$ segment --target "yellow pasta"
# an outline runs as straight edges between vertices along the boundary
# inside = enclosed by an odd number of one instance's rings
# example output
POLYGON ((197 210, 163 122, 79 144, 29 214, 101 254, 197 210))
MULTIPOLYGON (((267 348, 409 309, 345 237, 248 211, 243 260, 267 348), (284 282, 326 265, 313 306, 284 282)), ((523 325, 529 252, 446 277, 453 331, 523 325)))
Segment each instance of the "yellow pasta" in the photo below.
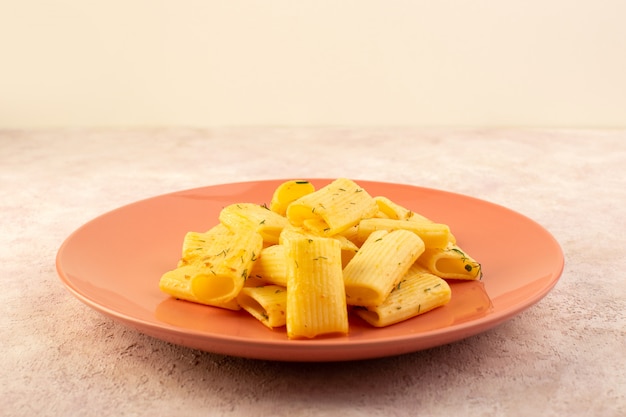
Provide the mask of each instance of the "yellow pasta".
MULTIPOLYGON (((435 223, 434 221, 420 214, 406 208, 394 202, 388 198, 383 196, 376 196, 374 198, 379 208, 379 215, 377 217, 398 220, 403 220, 427 223, 435 223)), ((456 243, 456 238, 449 230, 448 237, 449 243, 456 243)), ((350 240, 357 241, 356 232, 355 233, 355 237, 350 240)), ((429 244, 426 245, 428 248, 429 244)))
POLYGON ((260 233, 263 239, 266 244, 276 244, 282 229, 289 224, 286 218, 260 205, 251 203, 239 203, 232 204, 222 209, 219 215, 220 222, 226 226, 234 230, 239 230, 243 227, 248 227, 253 229, 260 233))
POLYGON ((406 220, 415 221, 430 222, 430 220, 425 217, 394 202, 388 198, 383 196, 377 196, 373 198, 376 202, 379 209, 387 218, 397 220, 406 220))
POLYGON ((251 271, 250 276, 258 279, 264 282, 283 286, 287 286, 287 256, 283 245, 278 244, 266 247, 262 249, 258 258, 254 264, 251 271))
POLYGON ((426 249, 424 253, 419 257, 417 262, 432 273, 440 277, 450 279, 475 280, 482 278, 482 269, 481 264, 471 257, 458 246, 454 244, 450 244, 445 248, 436 248, 426 249))
POLYGON ((247 287, 243 288, 237 298, 239 305, 266 326, 271 329, 277 327, 285 326, 286 322, 286 314, 287 292, 285 287, 276 285, 269 285, 258 287, 247 287))
POLYGON ((354 182, 345 178, 339 178, 325 186, 292 202, 287 208, 286 215, 289 221, 296 226, 303 226, 311 231, 324 236, 331 236, 342 232, 357 224, 361 220, 375 215, 378 209, 375 201, 364 189, 354 182))
POLYGON ((205 233, 188 233, 185 239, 183 254, 176 269, 169 271, 162 275, 159 284, 161 290, 177 298, 204 304, 233 309, 239 308, 233 301, 243 287, 255 260, 262 248, 263 240, 260 234, 249 228, 243 228, 239 231, 235 232, 220 224, 205 233))
POLYGON ((309 181, 301 180, 290 180, 279 185, 275 190, 270 203, 269 209, 285 217, 288 205, 292 203, 295 200, 303 196, 315 192, 315 187, 309 181))
MULTIPOLYGON (((341 249, 342 267, 345 267, 350 260, 355 256, 359 249, 355 244, 344 236, 339 234, 329 237, 338 240, 341 245, 341 249)), ((284 229, 278 242, 284 243, 290 237, 299 237, 303 234, 308 235, 312 234, 308 230, 300 227, 291 226, 284 229)))
POLYGON ((284 326, 288 339, 314 338, 325 335, 344 335, 349 332, 348 315, 352 311, 374 327, 384 327, 403 321, 444 305, 450 301, 452 294, 446 279, 476 280, 482 277, 482 266, 460 248, 448 225, 436 222, 401 205, 384 196, 373 197, 353 181, 346 178, 338 178, 318 190, 307 180, 292 180, 283 182, 275 189, 269 206, 243 202, 226 206, 219 212, 219 224, 205 232, 189 232, 184 236, 180 258, 175 268, 162 274, 159 289, 175 298, 232 310, 243 309, 271 330, 284 326))
POLYGON ((344 237, 355 244, 355 246, 359 246, 364 242, 360 242, 358 238, 358 224, 354 226, 353 226, 342 232, 334 236, 342 236, 344 237))
POLYGON ((451 289, 446 281, 428 272, 421 267, 412 266, 381 305, 366 307, 359 307, 354 309, 355 313, 370 324, 376 327, 382 327, 391 325, 425 313, 448 303, 451 298, 451 289))
POLYGON ((422 240, 426 248, 445 248, 448 244, 450 240, 450 230, 448 225, 430 222, 400 220, 380 218, 368 218, 361 221, 358 226, 356 243, 364 241, 371 233, 377 230, 385 230, 389 231, 396 230, 407 230, 412 232, 419 236, 422 240))
POLYGON ((228 233, 228 229, 224 228, 221 224, 215 227, 214 229, 209 232, 189 232, 185 234, 182 246, 182 254, 177 265, 179 267, 193 263, 198 260, 211 255, 207 251, 210 247, 205 244, 219 234, 224 233, 228 233))
POLYGON ((345 237, 341 235, 335 235, 331 237, 336 240, 340 241, 341 247, 342 267, 345 267, 354 256, 358 253, 359 247, 351 241, 345 237))
POLYGON ((341 255, 341 243, 335 239, 302 234, 298 236, 294 233, 285 240, 288 256, 287 309, 286 325, 288 338, 312 338, 320 335, 333 334, 346 334, 348 330, 348 315, 342 274, 341 255))
POLYGON ((397 230, 389 232, 384 229, 371 234, 354 257, 344 269, 343 273, 347 303, 351 305, 372 306, 381 304, 386 298, 397 283, 421 254, 424 250, 424 243, 415 233, 405 230, 397 230))

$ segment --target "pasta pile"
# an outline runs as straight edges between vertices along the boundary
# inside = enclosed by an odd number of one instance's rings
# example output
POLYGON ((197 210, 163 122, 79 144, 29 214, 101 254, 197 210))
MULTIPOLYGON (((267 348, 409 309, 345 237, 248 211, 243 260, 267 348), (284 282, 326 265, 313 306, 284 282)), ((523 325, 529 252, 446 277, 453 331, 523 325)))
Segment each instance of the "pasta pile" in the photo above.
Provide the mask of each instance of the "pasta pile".
POLYGON ((344 335, 349 332, 348 315, 355 314, 374 327, 383 327, 397 323, 444 305, 451 299, 451 290, 446 279, 477 280, 482 275, 481 266, 460 248, 447 225, 434 222, 382 196, 373 197, 351 179, 339 178, 317 190, 309 181, 293 180, 284 182, 276 188, 269 206, 250 203, 231 204, 220 211, 218 225, 205 232, 188 232, 184 237, 181 257, 176 267, 162 275, 159 286, 162 291, 179 299, 232 310, 244 309, 270 329, 285 327, 289 339, 313 338, 322 335, 344 335))

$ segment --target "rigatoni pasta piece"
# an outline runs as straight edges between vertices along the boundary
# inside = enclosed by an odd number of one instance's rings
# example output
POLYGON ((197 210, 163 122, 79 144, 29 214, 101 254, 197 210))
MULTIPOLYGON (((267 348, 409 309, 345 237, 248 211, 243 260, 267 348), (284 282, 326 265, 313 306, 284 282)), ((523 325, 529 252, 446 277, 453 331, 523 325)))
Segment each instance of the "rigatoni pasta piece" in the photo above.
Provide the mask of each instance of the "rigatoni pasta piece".
POLYGON ((384 196, 375 196, 374 198, 380 211, 389 219, 402 220, 419 221, 426 222, 430 222, 431 220, 423 216, 396 203, 388 198, 384 196))
POLYGON ((345 237, 341 235, 335 235, 331 238, 338 240, 341 245, 342 267, 345 267, 354 256, 358 253, 359 247, 351 241, 345 237))
MULTIPOLYGON (((427 223, 435 223, 434 221, 422 215, 404 207, 398 204, 386 197, 382 196, 376 196, 374 198, 379 208, 380 213, 383 213, 379 217, 387 218, 397 220, 403 220, 427 223)), ((452 243, 456 243, 456 237, 449 231, 448 241, 452 243)))
POLYGON ((360 221, 358 225, 356 244, 363 241, 373 232, 377 230, 385 230, 389 231, 398 230, 407 230, 417 234, 424 243, 426 248, 445 248, 448 244, 450 240, 450 229, 448 225, 430 222, 413 221, 378 218, 368 218, 360 221))
POLYGON ((375 215, 378 210, 376 203, 370 195, 361 187, 351 180, 344 178, 339 178, 329 184, 292 202, 287 208, 286 215, 290 222, 297 226, 302 226, 322 236, 331 236, 342 232, 357 224, 362 219, 375 215))
POLYGON ((341 243, 335 239, 292 233, 284 242, 287 248, 288 268, 286 325, 288 338, 312 338, 320 335, 331 334, 348 334, 348 316, 342 272, 341 255, 341 243))
POLYGON ((250 276, 258 279, 264 282, 283 286, 287 286, 287 262, 285 249, 284 245, 277 244, 263 248, 252 268, 250 276))
POLYGON ((392 231, 380 230, 371 234, 354 257, 343 270, 346 297, 348 305, 373 306, 381 304, 387 297, 397 283, 421 254, 424 250, 424 243, 415 233, 405 230, 398 230, 392 231))
POLYGON ((358 238, 358 224, 357 224, 338 234, 339 236, 343 236, 344 237, 355 244, 355 246, 359 246, 364 242, 360 242, 358 238))
MULTIPOLYGON (((354 243, 344 236, 337 234, 329 237, 340 241, 341 247, 342 267, 345 267, 350 260, 355 256, 359 249, 354 243)), ((281 244, 288 240, 290 236, 295 237, 300 237, 304 235, 318 236, 304 228, 291 226, 284 229, 279 240, 281 244)))
POLYGON ((181 257, 178 262, 177 266, 181 267, 182 266, 192 264, 197 260, 212 255, 206 251, 210 250, 211 245, 207 245, 208 242, 215 239, 217 235, 224 233, 228 233, 228 230, 223 225, 219 224, 215 228, 208 232, 187 232, 183 238, 182 251, 181 257))
POLYGON ((253 229, 260 233, 263 239, 266 244, 274 244, 278 243, 278 239, 281 232, 284 227, 288 226, 288 221, 285 217, 278 214, 261 205, 250 203, 238 203, 226 206, 220 211, 219 218, 220 222, 233 230, 239 230, 243 227, 248 227, 253 229))
POLYGON ((268 285, 257 287, 244 287, 238 295, 237 300, 240 306, 258 320, 270 329, 285 326, 286 322, 286 314, 287 292, 285 287, 276 285, 268 285))
POLYGON ((418 258, 417 262, 432 273, 440 277, 450 279, 475 280, 482 278, 482 266, 458 246, 452 243, 445 248, 434 248, 426 249, 424 253, 418 258))
POLYGON ((285 216, 288 205, 292 203, 295 200, 303 196, 315 192, 315 187, 309 181, 303 180, 290 180, 279 185, 274 192, 269 206, 270 210, 279 214, 285 216))
POLYGON ((183 255, 176 268, 163 274, 159 282, 160 289, 174 297, 203 304, 234 309, 239 308, 233 301, 243 286, 262 247, 264 241, 258 232, 245 227, 235 233, 220 223, 205 233, 189 232, 184 240, 183 255))
POLYGON ((159 282, 159 288, 164 292, 175 298, 201 304, 233 310, 239 310, 240 306, 236 300, 237 295, 243 286, 245 279, 236 277, 231 275, 213 274, 210 269, 205 267, 200 264, 192 264, 179 267, 163 274, 159 282))
POLYGON ((451 298, 451 289, 445 280, 432 274, 418 266, 412 266, 381 305, 355 308, 354 312, 368 323, 376 327, 382 327, 391 325, 425 313, 448 303, 451 298))

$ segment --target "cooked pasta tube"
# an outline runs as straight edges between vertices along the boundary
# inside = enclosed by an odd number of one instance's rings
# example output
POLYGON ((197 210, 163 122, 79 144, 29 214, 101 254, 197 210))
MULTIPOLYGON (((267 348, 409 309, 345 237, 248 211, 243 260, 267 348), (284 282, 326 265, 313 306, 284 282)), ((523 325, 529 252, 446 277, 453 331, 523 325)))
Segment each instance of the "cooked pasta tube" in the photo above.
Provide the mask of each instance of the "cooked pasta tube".
MULTIPOLYGON (((376 217, 390 218, 389 219, 413 221, 418 222, 435 223, 434 221, 420 214, 406 208, 394 202, 388 198, 383 196, 376 196, 374 198, 377 203, 381 215, 376 217)), ((456 237, 449 231, 448 241, 453 244, 456 243, 456 237)), ((352 241, 358 241, 355 237, 352 241)))
POLYGON ((359 248, 351 241, 344 236, 340 235, 335 235, 331 237, 337 240, 341 243, 341 247, 342 267, 345 267, 349 262, 358 252, 359 248))
POLYGON ((213 274, 209 268, 204 267, 200 264, 191 264, 182 266, 163 274, 159 283, 159 288, 164 292, 176 298, 201 304, 233 310, 239 310, 240 308, 235 298, 243 286, 245 279, 223 274, 213 274))
POLYGON ((451 298, 451 289, 445 280, 432 274, 420 267, 412 266, 381 305, 355 308, 354 312, 368 323, 376 327, 382 327, 391 325, 427 312, 448 303, 451 298))
POLYGON ((286 215, 290 222, 297 226, 303 226, 311 231, 323 236, 331 236, 342 232, 357 224, 361 219, 370 217, 376 214, 378 208, 372 197, 361 187, 351 180, 344 178, 339 178, 329 184, 292 202, 287 208, 286 215))
POLYGON ((373 232, 377 230, 408 230, 418 235, 423 242, 426 248, 444 248, 448 245, 450 238, 450 229, 448 225, 430 222, 412 221, 390 219, 378 218, 371 218, 361 220, 358 226, 357 237, 357 243, 365 240, 373 232))
POLYGON ((285 287, 276 285, 268 285, 259 287, 246 287, 242 289, 237 298, 239 305, 254 317, 270 329, 286 325, 286 311, 287 293, 285 287))
POLYGON ((476 280, 482 278, 482 265, 453 243, 444 248, 429 248, 418 258, 417 263, 421 265, 434 274, 443 278, 469 280, 476 280))
POLYGON ((359 241, 358 236, 358 224, 357 224, 338 234, 339 236, 343 236, 344 237, 355 244, 356 247, 360 246, 363 242, 359 241))
POLYGON ((265 244, 277 244, 281 230, 288 225, 288 220, 284 217, 260 205, 251 203, 240 203, 229 205, 223 208, 219 215, 220 222, 233 230, 238 230, 244 227, 248 227, 252 228, 262 235, 265 244))
POLYGON ((220 224, 210 231, 208 232, 187 232, 183 238, 182 253, 177 265, 179 267, 191 264, 198 260, 211 254, 207 252, 210 248, 210 245, 207 245, 207 242, 215 239, 220 233, 228 233, 228 230, 224 226, 220 224))
POLYGON ((430 222, 431 220, 400 205, 394 202, 388 198, 383 196, 375 196, 374 198, 380 211, 389 219, 417 221, 430 222))
MULTIPOLYGON (((344 236, 337 234, 329 237, 340 241, 341 247, 342 267, 345 267, 350 260, 355 256, 359 249, 353 242, 344 236)), ((282 233, 279 242, 284 243, 290 236, 295 237, 301 237, 303 234, 308 236, 312 235, 317 236, 306 229, 299 227, 291 226, 285 228, 282 233)))
POLYGON ((191 232, 185 237, 183 255, 176 268, 163 274, 159 282, 160 289, 174 297, 198 303, 228 308, 239 308, 232 301, 243 287, 255 260, 262 248, 263 240, 260 234, 249 228, 243 228, 235 233, 223 225, 219 224, 204 234, 191 232))
POLYGON ((302 338, 312 338, 319 335, 332 334, 348 334, 348 315, 342 274, 341 253, 341 243, 335 239, 302 234, 298 236, 295 232, 285 239, 288 257, 287 307, 286 318, 287 335, 289 339, 302 338))
POLYGON ((295 200, 303 196, 311 193, 315 191, 315 187, 309 181, 303 180, 290 180, 279 185, 275 190, 272 197, 269 208, 273 211, 285 217, 288 205, 292 203, 295 200))
POLYGON ((285 246, 279 244, 266 247, 262 249, 256 261, 252 267, 250 276, 257 278, 267 283, 285 286, 287 285, 287 263, 285 250, 285 246))
POLYGON ((347 302, 350 305, 372 306, 381 304, 387 297, 394 287, 424 250, 424 243, 415 233, 405 230, 398 230, 392 231, 380 230, 371 234, 354 257, 343 270, 344 280, 347 302))

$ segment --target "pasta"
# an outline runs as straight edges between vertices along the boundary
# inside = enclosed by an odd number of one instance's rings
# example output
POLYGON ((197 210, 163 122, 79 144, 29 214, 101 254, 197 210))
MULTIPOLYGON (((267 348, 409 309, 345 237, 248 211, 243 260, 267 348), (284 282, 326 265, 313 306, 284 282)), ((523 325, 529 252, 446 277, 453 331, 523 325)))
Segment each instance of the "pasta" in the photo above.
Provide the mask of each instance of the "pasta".
MULTIPOLYGON (((260 281, 258 282, 286 286, 287 280, 287 256, 284 245, 278 244, 268 246, 263 248, 254 264, 249 276, 260 281)), ((338 240, 341 246, 341 256, 342 266, 345 266, 352 259, 359 249, 354 243, 342 236, 335 236, 331 238, 338 240)))
POLYGON ((272 328, 285 326, 286 322, 286 313, 287 293, 285 287, 276 285, 266 285, 268 286, 248 287, 243 288, 237 298, 239 305, 266 326, 272 328))
POLYGON ((197 233, 191 232, 186 235, 183 247, 183 253, 176 269, 166 272, 160 279, 159 286, 161 290, 177 298, 204 304, 233 309, 240 308, 233 301, 243 287, 257 255, 261 251, 263 242, 261 235, 252 229, 243 228, 237 233, 233 232, 224 225, 220 224, 205 233, 197 233))
POLYGON ((286 319, 287 335, 290 339, 299 338, 311 338, 325 334, 346 334, 348 330, 348 317, 342 272, 341 257, 341 243, 334 239, 293 233, 285 241, 288 256, 287 307, 287 315, 286 319))
POLYGON ((424 250, 424 243, 416 234, 405 230, 388 231, 382 230, 371 234, 355 256, 343 270, 345 289, 348 304, 369 306, 381 304, 389 294, 398 281, 408 270, 424 250))
POLYGON ((219 217, 220 223, 228 227, 233 230, 240 230, 241 228, 248 227, 253 229, 260 233, 263 239, 266 244, 276 244, 282 229, 288 225, 287 219, 280 215, 271 211, 264 207, 257 204, 247 203, 240 203, 230 205, 221 210, 219 217))
POLYGON ((362 219, 373 216, 378 210, 376 202, 365 190, 351 180, 344 178, 339 178, 319 190, 301 197, 290 204, 286 211, 286 217, 293 225, 302 226, 319 235, 330 236, 340 233, 355 225, 362 219))
POLYGON ((285 286, 287 285, 287 271, 285 247, 278 244, 269 246, 263 249, 253 266, 250 275, 253 277, 257 278, 263 282, 273 284, 285 286))
POLYGON ((414 265, 410 268, 383 303, 379 305, 367 307, 360 306, 354 309, 355 313, 370 324, 376 327, 388 326, 425 313, 433 309, 447 304, 451 298, 451 291, 447 282, 443 279, 428 272, 424 269, 414 265))
MULTIPOLYGON (((402 220, 426 223, 434 223, 433 221, 426 217, 402 206, 383 196, 374 197, 379 209, 379 214, 376 218, 384 218, 396 220, 402 220)), ((456 243, 456 238, 450 231, 448 227, 448 243, 456 243)), ((442 241, 438 241, 436 244, 428 242, 426 246, 440 246, 442 241)), ((356 230, 354 240, 358 240, 356 236, 356 230)))
POLYGON ((482 267, 478 262, 468 255, 458 246, 451 243, 445 248, 431 248, 426 250, 420 257, 417 262, 432 273, 443 278, 453 279, 474 280, 482 277, 482 267))
POLYGON ((349 314, 358 316, 373 327, 389 326, 446 305, 453 296, 448 280, 480 280, 483 273, 481 264, 461 249, 447 224, 439 223, 398 204, 385 196, 372 196, 355 182, 346 178, 339 178, 318 189, 306 180, 287 180, 274 190, 269 206, 244 202, 228 205, 221 210, 218 217, 219 223, 205 232, 189 231, 184 235, 180 257, 174 269, 164 272, 159 281, 159 288, 174 298, 231 310, 243 310, 271 330, 283 327, 288 339, 306 339, 349 334, 349 314))
POLYGON ((303 180, 293 180, 282 183, 275 190, 270 205, 269 209, 285 217, 287 208, 293 201, 303 196, 315 192, 315 187, 310 182, 303 180))
POLYGON ((417 221, 430 222, 430 220, 425 217, 418 214, 394 202, 388 198, 383 196, 375 196, 374 199, 381 213, 387 218, 397 220, 404 220, 417 221))
POLYGON ((450 238, 450 230, 447 225, 430 222, 418 221, 412 221, 378 218, 369 218, 360 221, 356 236, 356 242, 362 242, 373 232, 377 230, 386 230, 390 231, 399 229, 411 231, 420 237, 424 243, 425 247, 430 248, 444 248, 448 245, 450 238))

